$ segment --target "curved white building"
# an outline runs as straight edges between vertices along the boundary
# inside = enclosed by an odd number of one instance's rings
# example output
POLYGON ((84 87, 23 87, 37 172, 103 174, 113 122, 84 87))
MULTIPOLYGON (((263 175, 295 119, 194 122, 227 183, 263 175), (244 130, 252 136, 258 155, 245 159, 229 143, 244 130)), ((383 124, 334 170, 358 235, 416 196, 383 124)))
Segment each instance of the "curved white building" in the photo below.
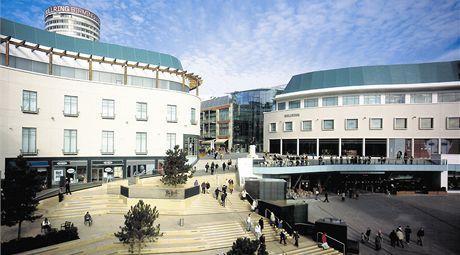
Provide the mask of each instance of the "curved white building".
POLYGON ((200 98, 190 92, 195 90, 198 95, 198 87, 202 81, 198 76, 183 70, 180 61, 173 56, 156 52, 73 38, 37 29, 1 18, 0 73, 0 170, 4 173, 5 165, 21 154, 46 177, 48 187, 59 184, 62 176, 70 177, 74 183, 85 183, 101 181, 106 178, 124 178, 139 174, 152 173, 162 168, 162 161, 166 151, 177 145, 186 150, 189 156, 196 156, 200 128, 199 124, 200 98))
POLYGON ((55 32, 61 34, 88 40, 98 41, 100 37, 100 20, 97 15, 90 11, 79 7, 67 5, 60 5, 56 6, 51 6, 47 8, 44 15, 45 27, 46 31, 55 32))
MULTIPOLYGON (((459 190, 460 162, 460 61, 398 65, 356 67, 312 72, 293 76, 282 94, 276 96, 276 110, 264 114, 264 151, 277 154, 304 155, 316 160, 320 155, 329 166, 318 166, 318 161, 313 162, 314 166, 307 166, 301 169, 259 169, 259 173, 266 174, 309 173, 329 172, 344 176, 349 172, 357 176, 375 173, 377 179, 393 178, 405 175, 410 180, 419 178, 424 179, 423 185, 428 186, 435 182, 437 187, 447 187, 447 165, 440 165, 436 162, 447 162, 454 188, 459 190), (347 159, 355 157, 370 159, 371 166, 347 165, 347 159), (437 182, 440 169, 442 173, 442 183, 437 182), (421 176, 421 171, 427 174, 421 176)), ((338 176, 337 180, 344 179, 338 176)))

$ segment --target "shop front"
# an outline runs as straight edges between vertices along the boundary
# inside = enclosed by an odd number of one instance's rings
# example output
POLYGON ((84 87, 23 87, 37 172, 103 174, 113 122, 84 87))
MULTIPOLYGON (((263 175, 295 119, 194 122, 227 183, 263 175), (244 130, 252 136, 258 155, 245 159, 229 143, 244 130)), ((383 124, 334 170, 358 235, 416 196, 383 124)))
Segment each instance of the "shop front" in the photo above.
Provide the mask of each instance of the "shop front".
POLYGON ((155 174, 159 171, 158 170, 156 166, 156 160, 151 159, 153 160, 127 160, 127 177, 131 177, 143 175, 150 175, 155 174))
POLYGON ((36 168, 37 172, 41 179, 41 188, 44 189, 48 188, 49 185, 51 185, 50 180, 51 179, 49 173, 50 173, 49 168, 50 170, 49 162, 47 161, 28 161, 29 164, 31 168, 36 168))
POLYGON ((70 178, 69 179, 71 183, 84 183, 88 182, 87 177, 87 161, 85 160, 66 161, 66 160, 52 161, 52 180, 51 184, 56 185, 63 186, 66 178, 70 178))
POLYGON ((110 181, 116 179, 122 179, 123 177, 124 161, 122 160, 95 160, 91 161, 92 168, 91 169, 91 182, 97 182, 110 181))

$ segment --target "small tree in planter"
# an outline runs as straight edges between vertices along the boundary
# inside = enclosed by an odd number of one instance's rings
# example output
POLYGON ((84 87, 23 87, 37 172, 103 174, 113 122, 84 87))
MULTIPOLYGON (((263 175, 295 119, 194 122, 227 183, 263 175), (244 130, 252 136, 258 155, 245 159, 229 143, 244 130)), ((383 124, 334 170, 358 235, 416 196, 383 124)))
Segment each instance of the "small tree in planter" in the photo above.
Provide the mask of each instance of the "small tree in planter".
POLYGON ((252 240, 246 237, 242 238, 240 237, 233 243, 232 248, 231 250, 227 252, 227 255, 254 255, 257 250, 259 243, 257 240, 252 240))
POLYGON ((33 221, 41 217, 41 215, 35 215, 39 201, 35 199, 36 193, 40 191, 42 179, 39 175, 36 169, 31 168, 22 156, 18 156, 14 164, 7 164, 5 172, 5 178, 2 182, 1 201, 1 225, 13 226, 18 224, 18 240, 21 236, 21 226, 23 221, 33 221))
POLYGON ((173 150, 167 150, 167 156, 164 162, 164 174, 161 180, 164 184, 168 185, 172 185, 176 187, 179 184, 184 184, 187 182, 188 178, 192 178, 195 171, 191 169, 191 165, 187 164, 186 153, 176 145, 173 150))
POLYGON ((153 242, 157 240, 159 236, 163 236, 163 233, 160 233, 160 224, 154 227, 154 222, 159 216, 156 206, 152 209, 149 204, 145 204, 141 199, 135 206, 131 206, 130 210, 128 212, 125 216, 125 226, 123 227, 120 226, 121 231, 113 234, 122 242, 129 245, 129 252, 134 253, 135 249, 139 255, 142 249, 147 241, 153 242))

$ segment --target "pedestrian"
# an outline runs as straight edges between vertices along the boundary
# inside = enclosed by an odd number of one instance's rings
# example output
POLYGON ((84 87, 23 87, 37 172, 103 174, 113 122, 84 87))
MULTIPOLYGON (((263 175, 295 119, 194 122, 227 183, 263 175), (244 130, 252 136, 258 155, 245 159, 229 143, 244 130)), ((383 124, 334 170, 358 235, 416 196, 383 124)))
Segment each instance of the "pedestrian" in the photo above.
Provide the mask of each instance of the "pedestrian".
POLYGON ((251 207, 251 211, 255 212, 256 208, 257 210, 258 203, 256 199, 254 199, 252 204, 251 207))
POLYGON ((222 191, 226 193, 227 191, 227 187, 224 183, 222 186, 222 191))
POLYGON ((205 168, 206 174, 208 172, 209 166, 210 168, 208 161, 205 166, 205 168))
POLYGON ((261 229, 262 232, 264 227, 264 222, 262 217, 261 217, 258 222, 261 229))
POLYGON ((246 221, 247 225, 247 230, 248 232, 251 231, 251 214, 249 213, 246 221))
POLYGON ((229 181, 229 188, 230 194, 232 194, 234 189, 234 182, 231 178, 229 181))
POLYGON ((245 189, 243 189, 241 193, 241 200, 246 200, 246 195, 247 193, 245 189))
POLYGON ((281 229, 282 231, 283 227, 283 220, 280 219, 278 222, 278 229, 281 229))
POLYGON ((315 191, 315 200, 318 200, 319 192, 317 188, 315 191))
POLYGON ((228 166, 228 170, 230 170, 232 163, 232 161, 233 160, 229 159, 227 164, 228 166))
POLYGON ((211 175, 215 174, 214 173, 214 166, 212 163, 211 168, 211 175))
POLYGON ((262 234, 261 227, 258 223, 255 227, 255 230, 254 230, 256 237, 256 239, 259 239, 262 234))
POLYGON ((223 171, 225 172, 226 168, 226 164, 224 161, 222 164, 223 171))
POLYGON ((208 193, 209 195, 210 183, 208 182, 206 182, 206 193, 208 193))
POLYGON ((264 234, 262 234, 259 239, 259 240, 261 244, 265 244, 265 238, 264 234))
POLYGON ((271 227, 274 223, 275 225, 275 214, 272 212, 271 211, 270 218, 270 225, 271 227))
POLYGON ((321 246, 324 250, 329 249, 329 247, 327 241, 327 234, 328 233, 324 232, 321 237, 321 242, 322 242, 321 246))
POLYGON ((424 230, 422 226, 417 232, 417 238, 418 236, 417 244, 420 244, 418 245, 423 246, 423 244, 424 230))
POLYGON ((214 159, 217 159, 218 154, 217 150, 214 154, 214 159))
POLYGON ((361 243, 364 243, 362 244, 366 243, 367 237, 366 239, 366 235, 362 232, 361 235, 361 243))
POLYGON ((404 231, 405 233, 405 237, 407 245, 408 244, 410 243, 410 236, 412 232, 411 227, 410 229, 409 225, 407 225, 404 231))
POLYGON ((225 201, 227 194, 224 190, 221 196, 222 206, 225 207, 225 201))
POLYGON ((282 229, 281 228, 280 235, 280 243, 281 245, 283 241, 285 246, 286 245, 287 245, 286 239, 286 235, 284 230, 282 229))
POLYGON ((206 184, 205 182, 202 182, 201 186, 202 192, 202 194, 205 194, 206 184))
POLYGON ((217 201, 218 200, 218 196, 220 191, 219 190, 217 186, 214 193, 215 193, 215 197, 217 201))
POLYGON ((378 233, 375 238, 375 250, 380 250, 381 248, 381 244, 382 238, 378 233))
POLYGON ((297 247, 299 247, 299 242, 298 244, 299 236, 299 235, 297 231, 294 231, 293 234, 293 236, 295 240, 295 244, 293 244, 297 247))
POLYGON ((396 246, 397 240, 397 236, 395 230, 392 230, 392 231, 389 236, 390 238, 391 246, 394 247, 396 246))
POLYGON ((345 196, 346 198, 345 192, 342 192, 342 200, 344 203, 345 200, 345 196))
POLYGON ((217 163, 216 162, 215 167, 216 173, 219 167, 219 164, 217 163))
POLYGON ((324 202, 328 202, 329 203, 328 197, 328 193, 326 189, 325 194, 325 198, 324 202))
POLYGON ((371 229, 368 227, 366 231, 366 241, 369 242, 371 233, 371 229))
POLYGON ((68 193, 69 194, 71 195, 70 186, 70 179, 68 176, 65 183, 66 192, 65 190, 67 196, 68 193))
POLYGON ((195 180, 194 184, 195 188, 197 186, 199 186, 198 180, 195 180))
POLYGON ((396 231, 397 238, 397 242, 398 246, 402 246, 400 247, 404 248, 403 240, 404 238, 404 234, 403 234, 401 226, 400 225, 396 231))

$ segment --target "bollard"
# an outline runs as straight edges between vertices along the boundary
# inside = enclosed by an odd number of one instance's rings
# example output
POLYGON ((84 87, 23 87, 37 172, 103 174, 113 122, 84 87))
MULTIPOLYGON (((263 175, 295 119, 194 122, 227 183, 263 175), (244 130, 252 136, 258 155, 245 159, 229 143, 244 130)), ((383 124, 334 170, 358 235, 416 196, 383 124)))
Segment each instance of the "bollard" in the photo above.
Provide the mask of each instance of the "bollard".
POLYGON ((182 228, 184 225, 184 218, 180 218, 179 224, 182 228))

